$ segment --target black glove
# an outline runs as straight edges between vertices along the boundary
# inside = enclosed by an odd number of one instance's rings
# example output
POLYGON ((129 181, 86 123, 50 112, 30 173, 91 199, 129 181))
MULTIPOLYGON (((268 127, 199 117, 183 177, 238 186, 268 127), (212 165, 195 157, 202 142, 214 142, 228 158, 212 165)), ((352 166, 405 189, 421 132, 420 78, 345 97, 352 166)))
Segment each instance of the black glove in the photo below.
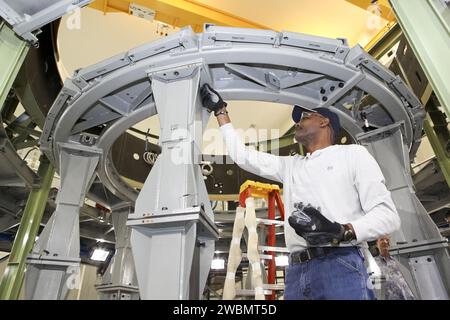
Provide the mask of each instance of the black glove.
POLYGON ((332 222, 322 215, 320 211, 310 205, 304 206, 303 203, 295 203, 294 206, 296 209, 288 219, 289 223, 299 236, 303 237, 310 245, 323 245, 331 243, 336 246, 343 239, 344 231, 344 226, 336 222, 332 222))
POLYGON ((208 84, 205 84, 201 87, 200 92, 201 100, 204 107, 208 109, 209 113, 210 112, 214 111, 215 115, 220 109, 227 106, 227 103, 223 101, 221 97, 218 93, 218 92, 211 88, 208 84))

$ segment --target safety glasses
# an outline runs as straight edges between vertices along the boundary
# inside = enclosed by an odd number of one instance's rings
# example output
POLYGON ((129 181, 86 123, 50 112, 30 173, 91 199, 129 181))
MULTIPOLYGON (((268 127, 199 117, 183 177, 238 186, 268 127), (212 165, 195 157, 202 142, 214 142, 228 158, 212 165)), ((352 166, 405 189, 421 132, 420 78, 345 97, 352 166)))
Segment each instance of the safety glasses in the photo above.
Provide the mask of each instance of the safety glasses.
POLYGON ((299 121, 300 123, 303 119, 307 119, 313 116, 323 117, 323 116, 317 113, 304 111, 303 113, 302 111, 301 117, 299 121))

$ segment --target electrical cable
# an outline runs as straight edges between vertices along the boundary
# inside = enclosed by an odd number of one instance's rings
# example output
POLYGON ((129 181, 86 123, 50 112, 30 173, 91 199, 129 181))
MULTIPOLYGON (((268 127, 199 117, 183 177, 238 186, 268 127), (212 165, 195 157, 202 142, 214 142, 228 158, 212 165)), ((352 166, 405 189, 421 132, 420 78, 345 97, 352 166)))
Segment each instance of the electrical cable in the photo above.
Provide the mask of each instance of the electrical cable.
POLYGON ((36 150, 40 150, 38 148, 34 147, 29 150, 27 152, 22 160, 25 161, 25 160, 31 152, 31 151, 36 150))

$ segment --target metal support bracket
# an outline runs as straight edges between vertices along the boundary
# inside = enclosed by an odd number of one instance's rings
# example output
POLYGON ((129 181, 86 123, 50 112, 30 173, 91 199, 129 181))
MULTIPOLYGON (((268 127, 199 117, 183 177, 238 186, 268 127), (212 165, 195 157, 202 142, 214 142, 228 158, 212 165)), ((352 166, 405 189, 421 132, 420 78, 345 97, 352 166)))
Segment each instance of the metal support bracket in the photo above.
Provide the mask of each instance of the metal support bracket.
POLYGON ((131 228, 126 225, 129 213, 132 209, 129 203, 116 204, 112 210, 112 218, 115 236, 115 254, 108 268, 103 276, 101 285, 97 285, 96 289, 102 300, 139 300, 139 292, 135 270, 133 255, 132 255, 130 238, 131 234, 131 228))
POLYGON ((403 266, 402 271, 409 285, 420 299, 449 299, 450 293, 450 261, 447 242, 441 235, 437 227, 416 196, 410 172, 408 149, 404 141, 403 123, 398 123, 366 133, 357 136, 358 141, 367 148, 377 161, 386 179, 386 186, 390 191, 401 220, 401 229, 392 235, 392 241, 395 245, 392 250, 403 266), (434 285, 428 285, 431 280, 434 285), (424 259, 425 263, 418 263, 424 259))
POLYGON ((101 154, 100 150, 80 145, 64 143, 60 145, 60 168, 61 184, 56 201, 57 205, 55 211, 37 240, 32 252, 26 276, 26 298, 31 299, 64 299, 70 289, 75 289, 71 282, 77 275, 79 259, 79 212, 84 203, 85 195, 94 177, 94 172, 101 154))
POLYGON ((152 169, 137 199, 134 213, 129 216, 128 224, 132 229, 131 240, 141 298, 146 299, 199 299, 202 295, 214 252, 214 241, 219 235, 214 223, 214 219, 200 167, 202 133, 207 121, 206 111, 200 105, 198 94, 202 63, 195 63, 167 67, 157 70, 149 70, 148 74, 151 79, 153 94, 160 119, 161 128, 160 141, 162 151, 152 169))

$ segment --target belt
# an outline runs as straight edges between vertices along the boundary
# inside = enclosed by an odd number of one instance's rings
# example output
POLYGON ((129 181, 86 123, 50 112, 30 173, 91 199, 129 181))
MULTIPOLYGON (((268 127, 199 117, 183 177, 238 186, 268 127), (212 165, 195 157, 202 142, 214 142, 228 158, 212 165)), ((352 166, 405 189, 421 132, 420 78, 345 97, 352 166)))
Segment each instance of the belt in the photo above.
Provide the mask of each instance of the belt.
POLYGON ((346 253, 350 252, 350 251, 358 249, 358 247, 314 247, 301 251, 294 252, 290 254, 290 262, 293 264, 303 263, 315 258, 322 257, 330 254, 339 252, 346 253))

